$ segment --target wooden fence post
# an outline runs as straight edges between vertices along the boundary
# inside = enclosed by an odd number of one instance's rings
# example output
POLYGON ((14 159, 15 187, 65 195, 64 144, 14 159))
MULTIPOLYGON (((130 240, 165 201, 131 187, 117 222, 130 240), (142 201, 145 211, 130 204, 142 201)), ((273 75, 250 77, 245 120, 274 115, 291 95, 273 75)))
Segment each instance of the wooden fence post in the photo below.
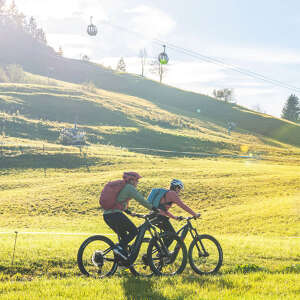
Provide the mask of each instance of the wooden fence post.
POLYGON ((15 237, 14 250, 13 251, 12 264, 10 265, 13 265, 14 261, 15 254, 16 244, 17 239, 18 231, 15 231, 15 235, 16 233, 15 237))

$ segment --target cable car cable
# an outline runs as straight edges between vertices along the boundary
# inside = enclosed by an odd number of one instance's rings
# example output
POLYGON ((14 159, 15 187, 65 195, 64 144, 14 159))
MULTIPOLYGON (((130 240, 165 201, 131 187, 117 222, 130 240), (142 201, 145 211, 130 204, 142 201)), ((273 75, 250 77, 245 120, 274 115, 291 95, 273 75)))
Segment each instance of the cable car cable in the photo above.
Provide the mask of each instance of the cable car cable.
POLYGON ((183 54, 199 59, 203 61, 211 63, 225 67, 228 69, 239 73, 250 77, 255 79, 260 80, 273 85, 283 88, 295 91, 300 92, 300 89, 298 88, 277 80, 275 80, 268 78, 263 75, 253 72, 239 68, 235 67, 225 63, 220 62, 208 57, 203 57, 200 55, 193 54, 185 50, 181 49, 178 47, 173 47, 169 45, 168 46, 169 48, 175 51, 180 52, 183 54))
POLYGON ((269 78, 263 75, 256 72, 251 71, 232 64, 227 63, 219 59, 214 58, 206 55, 201 54, 198 52, 187 49, 173 44, 167 43, 158 39, 153 39, 145 38, 142 34, 128 29, 118 25, 113 24, 108 21, 101 21, 104 23, 123 31, 125 31, 131 34, 134 34, 146 40, 150 40, 155 43, 161 46, 167 45, 171 49, 191 57, 199 59, 199 60, 211 63, 225 67, 228 69, 258 80, 260 80, 273 85, 283 88, 295 91, 300 92, 300 88, 294 86, 284 82, 277 80, 269 78))
MULTIPOLYGON (((196 58, 201 58, 205 61, 221 65, 227 67, 232 70, 240 73, 246 75, 253 77, 253 78, 261 80, 277 85, 277 84, 283 87, 300 91, 300 88, 291 85, 274 79, 272 79, 258 73, 254 72, 241 68, 238 66, 232 64, 226 63, 218 59, 203 55, 194 51, 190 50, 170 44, 168 44, 168 47, 176 51, 180 51, 184 54, 192 56, 196 58)), ((162 41, 157 40, 160 42, 162 41)))

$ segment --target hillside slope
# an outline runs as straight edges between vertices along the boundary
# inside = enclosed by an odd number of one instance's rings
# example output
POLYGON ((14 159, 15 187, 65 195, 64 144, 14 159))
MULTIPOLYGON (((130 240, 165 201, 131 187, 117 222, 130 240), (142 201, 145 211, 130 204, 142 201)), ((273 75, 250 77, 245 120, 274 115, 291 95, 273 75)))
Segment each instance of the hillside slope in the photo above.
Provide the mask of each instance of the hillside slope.
MULTIPOLYGON (((59 80, 80 84, 84 82, 92 81, 98 88, 110 91, 138 97, 150 101, 158 107, 173 113, 179 114, 185 117, 198 119, 203 122, 206 121, 217 126, 226 127, 227 122, 230 121, 237 123, 237 128, 241 133, 246 132, 257 134, 274 139, 282 143, 290 144, 296 146, 300 146, 300 125, 280 119, 274 118, 264 114, 257 113, 243 107, 233 104, 228 104, 207 96, 174 88, 142 77, 130 74, 114 72, 96 64, 62 57, 56 55, 53 49, 17 32, 2 39, 5 33, 0 31, 0 36, 2 44, 0 51, 0 64, 10 64, 15 63, 21 65, 27 71, 45 76, 50 76, 59 80), (196 113, 197 108, 201 110, 201 114, 196 113)), ((119 98, 121 103, 126 96, 119 98)))
POLYGON ((41 84, 0 84, 0 131, 2 135, 2 143, 6 144, 10 142, 19 143, 23 140, 40 142, 57 143, 60 131, 64 127, 73 127, 74 123, 87 134, 87 141, 92 144, 111 144, 117 146, 131 148, 150 148, 174 151, 228 154, 249 154, 279 157, 283 154, 295 154, 297 159, 299 149, 259 135, 254 135, 244 131, 233 131, 230 137, 227 133, 227 129, 211 122, 193 117, 187 117, 183 114, 170 112, 149 101, 139 98, 111 92, 82 85, 72 84, 60 81, 52 81, 47 85, 49 79, 38 76, 27 74, 27 80, 39 82, 41 84))
POLYGON ((148 101, 139 98, 131 97, 99 90, 89 92, 79 85, 70 85, 60 82, 61 86, 53 86, 25 84, 0 84, 0 110, 4 113, 0 114, 1 130, 6 136, 18 138, 26 138, 30 140, 46 140, 50 142, 57 142, 59 131, 62 127, 71 127, 76 122, 79 127, 87 132, 89 143, 110 143, 118 146, 145 147, 186 151, 211 151, 218 152, 224 150, 239 150, 238 143, 242 142, 242 136, 235 138, 229 138, 222 127, 218 127, 213 124, 171 113, 162 109, 148 101))

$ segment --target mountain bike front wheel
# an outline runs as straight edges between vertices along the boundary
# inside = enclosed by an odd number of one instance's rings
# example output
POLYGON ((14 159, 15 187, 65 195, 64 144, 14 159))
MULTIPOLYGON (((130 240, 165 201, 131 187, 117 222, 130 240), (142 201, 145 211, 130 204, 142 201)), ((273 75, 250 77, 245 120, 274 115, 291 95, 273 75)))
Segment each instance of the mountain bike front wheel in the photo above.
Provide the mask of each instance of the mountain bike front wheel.
POLYGON ((213 237, 209 235, 203 234, 205 235, 200 235, 195 238, 190 245, 188 255, 190 264, 192 269, 198 274, 203 275, 210 274, 214 274, 218 272, 222 265, 223 259, 223 254, 222 249, 218 241, 213 237))
POLYGON ((152 238, 150 241, 147 253, 148 258, 148 262, 151 269, 156 275, 165 276, 172 276, 182 273, 187 263, 187 250, 185 245, 181 239, 175 234, 170 232, 163 232, 157 237, 152 238))
POLYGON ((116 271, 118 266, 117 260, 113 251, 114 244, 111 240, 104 236, 97 235, 90 237, 83 242, 78 251, 77 260, 78 266, 82 274, 93 277, 97 278, 101 278, 113 275, 116 271))

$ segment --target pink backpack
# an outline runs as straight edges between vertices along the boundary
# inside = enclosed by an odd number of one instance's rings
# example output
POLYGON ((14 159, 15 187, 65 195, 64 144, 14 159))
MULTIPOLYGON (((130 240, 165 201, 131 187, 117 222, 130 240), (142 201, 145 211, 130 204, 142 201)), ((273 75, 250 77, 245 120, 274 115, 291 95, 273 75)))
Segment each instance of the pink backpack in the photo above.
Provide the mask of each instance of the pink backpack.
POLYGON ((126 183, 124 180, 117 180, 108 183, 105 185, 101 193, 99 202, 101 207, 105 210, 113 209, 117 206, 118 206, 117 202, 117 198, 121 190, 125 187, 126 183))

